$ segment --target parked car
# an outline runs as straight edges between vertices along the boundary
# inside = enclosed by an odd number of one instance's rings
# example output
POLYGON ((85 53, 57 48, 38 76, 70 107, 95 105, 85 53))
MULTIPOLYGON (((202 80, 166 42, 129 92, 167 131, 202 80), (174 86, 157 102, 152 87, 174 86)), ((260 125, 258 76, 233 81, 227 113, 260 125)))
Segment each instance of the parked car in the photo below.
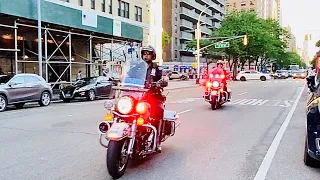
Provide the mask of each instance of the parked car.
POLYGON ((178 72, 179 71, 173 71, 169 73, 169 79, 171 80, 175 79, 188 80, 189 78, 187 74, 178 72))
POLYGON ((5 111, 8 105, 13 105, 17 108, 23 108, 24 104, 30 102, 38 102, 40 106, 47 106, 51 103, 51 99, 53 94, 51 87, 42 77, 35 74, 23 74, 19 74, 11 76, 12 75, 0 75, 0 112, 5 111))
POLYGON ((266 74, 253 70, 249 70, 245 71, 242 71, 237 74, 236 79, 241 81, 252 80, 258 80, 265 81, 271 79, 270 75, 266 74))
POLYGON ((320 120, 320 114, 319 110, 320 108, 319 104, 320 98, 320 94, 318 93, 320 90, 320 88, 316 83, 315 77, 316 76, 312 75, 307 78, 307 84, 309 89, 311 93, 312 94, 310 99, 307 104, 306 112, 307 116, 306 121, 306 130, 304 156, 304 161, 305 165, 313 167, 319 167, 320 161, 320 123, 319 118, 320 120))
POLYGON ((88 100, 92 101, 99 97, 106 97, 113 98, 115 95, 114 91, 112 90, 112 86, 115 86, 117 82, 113 81, 113 79, 109 77, 101 76, 97 77, 91 77, 83 78, 70 85, 67 85, 63 84, 59 87, 60 91, 60 98, 65 102, 70 102, 70 101, 78 98, 80 99, 85 98, 88 100))
POLYGON ((274 77, 273 75, 274 79, 282 78, 285 79, 289 77, 287 70, 277 70, 274 75, 274 77))

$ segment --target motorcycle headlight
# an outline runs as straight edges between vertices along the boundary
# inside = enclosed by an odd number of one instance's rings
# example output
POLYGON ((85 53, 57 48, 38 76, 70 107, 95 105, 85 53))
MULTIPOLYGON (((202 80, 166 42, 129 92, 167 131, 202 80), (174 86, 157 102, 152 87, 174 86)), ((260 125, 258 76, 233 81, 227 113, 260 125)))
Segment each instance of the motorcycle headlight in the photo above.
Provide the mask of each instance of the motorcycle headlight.
POLYGON ((122 114, 127 114, 131 112, 133 108, 133 102, 131 98, 127 97, 121 97, 118 101, 116 106, 118 111, 122 114))
POLYGON ((219 82, 215 81, 214 81, 212 85, 212 86, 216 88, 219 87, 219 82))
POLYGON ((104 104, 104 107, 109 110, 111 110, 113 106, 113 102, 111 100, 107 100, 104 104))

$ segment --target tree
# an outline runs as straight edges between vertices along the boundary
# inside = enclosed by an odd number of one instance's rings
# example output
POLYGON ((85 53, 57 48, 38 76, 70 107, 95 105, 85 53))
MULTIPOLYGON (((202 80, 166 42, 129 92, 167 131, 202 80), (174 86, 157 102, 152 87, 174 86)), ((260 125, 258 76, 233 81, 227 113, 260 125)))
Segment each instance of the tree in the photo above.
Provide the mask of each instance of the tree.
POLYGON ((170 45, 171 38, 169 34, 165 31, 163 31, 162 34, 162 48, 165 48, 169 43, 170 45))
POLYGON ((315 69, 316 63, 316 61, 317 57, 315 56, 310 63, 311 66, 312 64, 312 68, 315 69))
MULTIPOLYGON (((243 45, 243 38, 234 39, 229 41, 231 47, 223 49, 210 49, 213 51, 220 51, 224 52, 228 55, 229 59, 229 63, 234 69, 234 76, 237 71, 237 67, 239 62, 243 67, 247 62, 256 62, 256 68, 261 67, 261 68, 270 62, 275 60, 282 56, 287 45, 281 38, 289 35, 280 25, 277 21, 271 20, 266 20, 258 17, 256 13, 245 11, 237 12, 233 11, 228 13, 224 19, 221 24, 221 28, 214 31, 211 37, 226 37, 247 35, 249 40, 247 45, 243 45)), ((205 40, 200 42, 201 47, 221 40, 222 39, 214 41, 205 40)), ((187 45, 191 48, 194 48, 196 44, 194 40, 187 45)))
POLYGON ((320 47, 320 39, 319 41, 317 41, 316 45, 315 43, 316 47, 320 47))

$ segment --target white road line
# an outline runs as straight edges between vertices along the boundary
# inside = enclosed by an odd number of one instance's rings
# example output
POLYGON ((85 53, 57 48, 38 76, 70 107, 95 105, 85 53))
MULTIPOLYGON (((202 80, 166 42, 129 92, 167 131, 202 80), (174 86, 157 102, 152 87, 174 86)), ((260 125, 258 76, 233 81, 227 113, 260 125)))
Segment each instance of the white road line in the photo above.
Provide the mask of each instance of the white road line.
POLYGON ((302 89, 298 95, 291 109, 282 125, 279 130, 277 134, 267 152, 260 166, 258 171, 255 176, 254 180, 263 180, 265 179, 272 162, 278 148, 280 144, 280 142, 290 122, 296 108, 303 92, 305 88, 305 86, 303 86, 302 89))
POLYGON ((237 94, 240 96, 248 93, 246 92, 242 92, 244 93, 237 94))
POLYGON ((192 109, 190 109, 177 113, 179 115, 192 111, 192 109))

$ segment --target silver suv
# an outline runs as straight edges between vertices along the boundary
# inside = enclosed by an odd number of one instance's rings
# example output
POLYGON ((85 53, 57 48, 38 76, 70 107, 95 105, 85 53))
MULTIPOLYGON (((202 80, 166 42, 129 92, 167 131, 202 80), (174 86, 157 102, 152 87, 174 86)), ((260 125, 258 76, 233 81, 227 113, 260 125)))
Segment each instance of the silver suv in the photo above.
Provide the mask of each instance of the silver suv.
POLYGON ((14 105, 18 108, 23 108, 24 104, 28 102, 38 102, 42 106, 47 106, 51 103, 51 99, 53 94, 52 90, 50 86, 42 77, 35 74, 19 74, 14 76, 8 75, 0 75, 0 112, 5 111, 8 105, 14 105))

